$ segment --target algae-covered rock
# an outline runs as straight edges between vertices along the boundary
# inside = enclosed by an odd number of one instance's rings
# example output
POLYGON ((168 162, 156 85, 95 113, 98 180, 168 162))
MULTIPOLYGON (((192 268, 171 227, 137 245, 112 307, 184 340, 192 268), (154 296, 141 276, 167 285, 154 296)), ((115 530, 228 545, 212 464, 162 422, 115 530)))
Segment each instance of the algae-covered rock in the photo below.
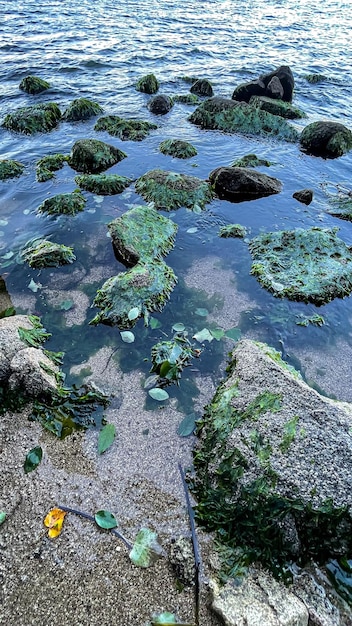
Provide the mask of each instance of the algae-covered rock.
POLYGON ((257 167, 262 166, 269 167, 274 163, 264 159, 259 158, 254 154, 248 154, 238 159, 231 164, 231 167, 257 167))
POLYGON ((156 129, 158 125, 143 120, 129 119, 125 119, 115 115, 108 116, 105 116, 99 119, 95 125, 94 130, 99 131, 107 131, 110 135, 119 137, 123 141, 129 140, 134 141, 142 141, 145 137, 149 135, 150 131, 156 129))
POLYGON ((213 95, 213 89, 211 83, 206 79, 197 79, 192 85, 190 89, 191 93, 199 96, 212 97, 213 95))
POLYGON ((312 73, 304 76, 305 79, 311 84, 315 84, 326 81, 327 80, 327 76, 323 74, 319 73, 312 73))
POLYGON ((127 265, 134 265, 140 262, 145 262, 149 259, 155 259, 160 260, 170 251, 174 244, 175 237, 177 230, 177 225, 171 220, 161 215, 154 209, 148 206, 137 206, 123 214, 122 216, 112 221, 108 226, 114 248, 118 259, 127 265))
POLYGON ((340 192, 337 194, 329 196, 329 206, 327 212, 331 215, 335 217, 349 221, 352 221, 352 193, 346 193, 340 192))
POLYGON ((48 155, 38 160, 36 164, 36 178, 38 182, 45 182, 49 180, 55 176, 54 172, 59 170, 63 167, 65 162, 68 162, 70 156, 59 153, 51 155, 48 155))
POLYGON ((220 228, 219 232, 219 236, 223 238, 228 238, 232 237, 237 238, 241 238, 245 237, 247 233, 247 229, 243 226, 239 224, 230 224, 220 228))
POLYGON ((0 160, 0 180, 6 180, 12 178, 19 177, 23 173, 25 166, 21 163, 15 160, 9 160, 0 160))
POLYGON ((37 209, 39 213, 46 213, 50 215, 59 215, 63 214, 68 215, 75 215, 79 212, 83 211, 86 200, 81 194, 82 193, 76 191, 71 193, 59 194, 46 199, 37 209))
POLYGON ((75 177, 75 182, 84 190, 100 195, 112 195, 121 193, 131 184, 132 180, 126 177, 115 174, 88 174, 75 177))
POLYGON ((298 201, 306 205, 308 205, 312 202, 313 198, 313 191, 310 189, 303 189, 297 191, 293 193, 292 197, 298 201))
POLYGON ((209 174, 209 179, 215 191, 220 198, 224 198, 234 202, 239 202, 247 200, 251 200, 275 194, 280 192, 282 188, 281 182, 277 178, 270 177, 265 174, 249 168, 239 167, 218 167, 209 174))
POLYGON ((336 122, 326 121, 318 121, 310 124, 303 129, 300 138, 300 143, 303 150, 309 154, 329 158, 338 158, 352 149, 352 132, 344 125, 336 122))
POLYGON ((11 131, 27 134, 32 134, 40 132, 48 132, 56 128, 61 118, 61 111, 56 103, 42 103, 26 107, 22 107, 11 113, 7 114, 2 125, 2 126, 11 131))
POLYGON ((22 252, 22 257, 32 268, 39 269, 47 267, 56 267, 67 264, 71 264, 76 258, 73 252, 73 248, 46 240, 31 242, 22 252))
POLYGON ((197 151, 195 147, 190 143, 186 141, 174 139, 169 139, 162 141, 159 147, 160 151, 164 154, 172 156, 178 158, 185 159, 190 158, 197 155, 197 151))
POLYGON ((63 119, 67 121, 76 121, 85 120, 98 115, 103 112, 103 108, 97 103, 85 98, 80 98, 72 101, 68 107, 63 114, 63 119))
POLYGON ((215 97, 202 102, 188 119, 193 123, 203 128, 220 130, 231 133, 238 132, 246 134, 251 134, 267 136, 274 136, 287 141, 294 142, 298 140, 298 132, 282 118, 267 112, 247 103, 219 97, 215 97))
POLYGON ((159 83, 154 74, 151 73, 142 77, 137 81, 136 86, 136 90, 145 93, 150 94, 154 94, 158 91, 159 87, 159 83))
POLYGON ((278 297, 286 297, 292 300, 311 302, 317 305, 325 304, 337 297, 343 298, 352 292, 352 251, 336 234, 338 229, 322 229, 318 228, 304 229, 299 229, 292 230, 263 233, 252 240, 249 245, 253 260, 251 273, 257 277, 261 285, 278 297))
POLYGON ((139 263, 127 271, 108 279, 97 293, 93 304, 101 310, 90 323, 94 324, 103 323, 110 325, 115 325, 123 329, 134 327, 139 317, 144 317, 146 324, 148 321, 149 313, 155 311, 161 311, 165 304, 177 280, 173 270, 162 261, 150 259, 144 263, 139 263), (128 315, 131 309, 138 309, 138 315, 131 320, 128 315))
POLYGON ((82 139, 75 142, 72 148, 69 161, 70 166, 76 171, 86 173, 99 173, 113 166, 127 156, 127 155, 116 147, 96 139, 82 139))
POLYGON ((163 94, 159 94, 152 97, 148 103, 148 109, 153 113, 157 115, 164 115, 168 113, 172 108, 174 104, 173 100, 170 96, 163 94))
POLYGON ((183 104, 192 105, 196 105, 200 103, 200 99, 196 94, 188 93, 187 94, 183 94, 175 95, 173 97, 174 102, 178 102, 183 104))
POLYGON ((156 208, 170 211, 182 207, 186 207, 194 210, 197 207, 204 208, 205 204, 211 201, 213 194, 208 183, 195 177, 177 173, 156 169, 148 172, 138 179, 135 184, 136 190, 147 202, 154 202, 156 208))
POLYGON ((52 86, 48 82, 38 77, 31 75, 29 75, 22 80, 18 88, 29 94, 38 94, 50 88, 52 86))
POLYGON ((250 104, 268 112, 274 115, 277 115, 287 119, 298 119, 308 117, 305 113, 296 107, 289 103, 279 99, 271 98, 264 96, 253 96, 250 100, 250 104))

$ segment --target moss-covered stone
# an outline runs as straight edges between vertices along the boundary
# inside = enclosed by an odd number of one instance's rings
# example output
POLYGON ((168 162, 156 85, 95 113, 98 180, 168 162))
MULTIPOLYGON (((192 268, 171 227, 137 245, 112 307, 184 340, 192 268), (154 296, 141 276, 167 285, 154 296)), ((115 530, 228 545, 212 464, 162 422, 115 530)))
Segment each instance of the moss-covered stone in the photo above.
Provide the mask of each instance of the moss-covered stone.
POLYGON ((113 166, 127 156, 127 155, 116 147, 96 139, 82 139, 75 142, 70 153, 69 164, 75 171, 92 174, 99 173, 113 166))
POLYGON ((54 178, 55 175, 54 172, 60 170, 69 159, 68 155, 57 153, 58 154, 48 155, 38 160, 36 164, 36 178, 38 182, 45 182, 50 179, 54 178))
POLYGON ((213 89, 211 83, 206 79, 197 79, 192 85, 190 89, 190 92, 199 96, 212 97, 213 95, 213 89))
POLYGON ((326 121, 318 121, 310 124, 303 129, 300 138, 300 143, 303 150, 310 154, 327 158, 337 158, 348 152, 352 149, 352 132, 344 125, 336 122, 326 121))
POLYGON ((41 240, 26 246, 26 247, 22 252, 22 257, 32 268, 39 269, 47 267, 56 267, 67 264, 71 264, 76 258, 73 252, 73 248, 46 240, 41 240))
POLYGON ((248 154, 238 159, 231 164, 231 167, 257 167, 262 166, 269 167, 274 163, 267 160, 259 158, 254 154, 248 154))
POLYGON ((157 129, 157 125, 147 121, 132 119, 125 119, 115 115, 111 115, 109 116, 105 116, 99 119, 95 125, 94 130, 99 131, 107 131, 110 135, 118 137, 123 141, 129 140, 134 141, 141 141, 147 137, 151 130, 157 129))
POLYGON ((185 159, 190 158, 197 155, 197 151, 195 147, 190 143, 186 141, 174 139, 169 139, 162 141, 159 147, 160 151, 164 154, 172 156, 178 158, 185 159))
POLYGON ((330 196, 329 201, 329 206, 327 212, 335 217, 349 221, 352 221, 352 193, 344 193, 340 192, 340 193, 330 196))
POLYGON ((188 93, 187 94, 183 94, 175 95, 173 97, 174 102, 178 102, 183 104, 192 105, 196 105, 200 103, 200 99, 196 94, 188 93))
POLYGON ((219 236, 223 238, 227 238, 232 237, 241 238, 245 237, 247 233, 247 229, 243 226, 239 224, 230 224, 220 228, 219 232, 219 236))
POLYGON ((327 76, 323 74, 317 73, 311 73, 313 74, 308 74, 303 77, 311 84, 315 84, 326 81, 327 80, 327 76))
POLYGON ((148 206, 138 206, 125 213, 120 217, 111 222, 108 227, 116 254, 119 260, 128 265, 134 265, 141 262, 145 262, 149 259, 155 259, 160 260, 170 251, 174 244, 175 237, 177 230, 177 225, 171 220, 161 215, 154 209, 148 206))
POLYGON ((325 304, 337 297, 344 297, 352 293, 352 253, 349 247, 336 235, 337 229, 328 229, 312 228, 308 230, 302 229, 264 233, 253 239, 248 246, 253 258, 251 273, 257 277, 261 285, 278 297, 286 297, 292 300, 311 302, 317 305, 325 304))
POLYGON ((80 98, 72 101, 68 107, 63 114, 63 119, 67 121, 76 121, 85 120, 103 113, 103 108, 97 103, 85 98, 80 98))
POLYGON ((246 103, 224 98, 214 97, 203 102, 191 115, 188 120, 202 128, 220 130, 231 133, 237 132, 265 136, 273 136, 290 142, 294 142, 298 140, 298 132, 282 118, 262 110, 252 105, 246 103))
POLYGON ((282 100, 266 97, 268 96, 252 96, 250 100, 250 104, 260 109, 268 112, 275 115, 288 119, 298 119, 307 117, 307 115, 302 111, 288 102, 282 100))
POLYGON ((40 93, 50 88, 52 86, 48 82, 38 77, 31 75, 29 75, 22 80, 18 88, 29 94, 35 95, 40 93))
POLYGON ((25 166, 21 163, 17 161, 13 160, 0 160, 0 180, 6 180, 12 178, 19 177, 23 173, 25 166))
POLYGON ((55 128, 56 128, 61 118, 61 111, 56 103, 42 103, 26 107, 22 107, 11 113, 7 114, 2 125, 5 129, 12 131, 27 134, 33 134, 41 132, 49 132, 55 128))
POLYGON ((59 215, 63 214, 68 215, 75 215, 79 212, 83 211, 85 206, 86 200, 81 194, 82 193, 76 191, 72 193, 59 194, 46 199, 38 208, 38 212, 43 213, 47 213, 51 215, 59 215))
POLYGON ((136 181, 136 191, 148 202, 154 202, 156 208, 170 211, 182 207, 186 207, 194 210, 197 207, 203 208, 207 202, 210 202, 213 196, 210 185, 206 182, 195 177, 177 173, 155 169, 145 174, 136 181))
POLYGON ((136 86, 136 90, 145 93, 150 94, 154 94, 158 91, 159 87, 159 83, 154 74, 151 73, 142 77, 137 81, 136 86))
POLYGON ((126 177, 115 174, 88 174, 86 175, 76 176, 75 181, 78 185, 81 188, 92 193, 105 196, 119 194, 121 193, 131 184, 132 180, 126 177))
POLYGON ((144 317, 145 323, 148 323, 149 313, 155 311, 161 311, 165 304, 177 280, 173 270, 162 261, 150 260, 144 263, 139 263, 127 271, 108 279, 97 293, 93 304, 101 310, 90 323, 94 324, 103 323, 110 325, 115 325, 123 329, 134 327, 139 317, 144 317), (138 308, 138 315, 131 320, 128 315, 130 310, 138 308))

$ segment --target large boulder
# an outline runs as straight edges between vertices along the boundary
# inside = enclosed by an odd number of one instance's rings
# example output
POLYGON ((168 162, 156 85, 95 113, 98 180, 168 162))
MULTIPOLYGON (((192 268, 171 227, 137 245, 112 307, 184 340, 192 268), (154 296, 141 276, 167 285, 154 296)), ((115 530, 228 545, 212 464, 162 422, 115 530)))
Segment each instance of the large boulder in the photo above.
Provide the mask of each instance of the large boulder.
POLYGON ((338 158, 352 149, 352 133, 347 127, 340 123, 328 121, 318 121, 312 123, 305 127, 300 136, 300 143, 303 150, 309 154, 329 158, 338 158))
POLYGON ((294 78, 291 69, 287 66, 280 66, 279 68, 267 74, 262 75, 256 80, 242 84, 235 88, 232 97, 235 100, 248 102, 252 96, 267 96, 270 98, 276 98, 288 102, 292 101, 294 85, 294 78))
POLYGON ((158 115, 164 115, 168 113, 172 109, 173 105, 173 101, 171 97, 167 95, 163 94, 154 95, 150 100, 148 104, 148 108, 151 113, 158 115))
POLYGON ((75 142, 72 148, 70 155, 69 163, 72 168, 79 172, 96 174, 106 170, 122 160, 127 156, 126 154, 114 146, 99 140, 93 139, 80 139, 75 142))
POLYGON ((213 89, 211 83, 206 79, 197 79, 193 84, 190 89, 191 93, 199 96, 212 97, 213 95, 213 89))
POLYGON ((273 97, 261 96, 252 96, 250 100, 250 104, 268 112, 275 115, 288 119, 298 119, 307 117, 307 115, 302 111, 288 102, 286 102, 280 99, 274 99, 273 97))
POLYGON ((48 132, 56 128, 61 118, 61 111, 56 103, 42 103, 26 107, 22 107, 11 113, 7 114, 2 124, 3 127, 11 131, 27 134, 33 134, 41 132, 48 132))
POLYGON ((239 202, 247 200, 251 200, 279 193, 282 188, 281 182, 277 179, 252 169, 243 167, 218 167, 209 174, 209 179, 215 191, 219 197, 235 202, 239 202))

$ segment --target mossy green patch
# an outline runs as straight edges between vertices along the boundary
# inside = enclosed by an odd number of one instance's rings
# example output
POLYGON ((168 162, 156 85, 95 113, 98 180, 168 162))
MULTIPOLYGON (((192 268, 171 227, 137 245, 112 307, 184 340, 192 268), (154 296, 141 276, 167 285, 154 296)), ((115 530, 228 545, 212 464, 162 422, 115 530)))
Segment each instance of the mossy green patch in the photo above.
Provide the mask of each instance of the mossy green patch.
POLYGON ((243 226, 239 224, 230 224, 220 228, 219 232, 219 236, 223 238, 236 237, 242 238, 246 236, 247 232, 246 228, 243 226))
POLYGON ((45 182, 55 176, 54 172, 60 170, 68 160, 70 156, 59 153, 56 154, 48 155, 38 160, 36 164, 36 178, 38 182, 45 182))
POLYGON ((75 170, 83 173, 94 174, 99 173, 111 167, 125 158, 127 155, 116 147, 96 139, 82 139, 75 142, 70 153, 69 164, 75 170))
POLYGON ((278 99, 274 99, 269 97, 263 96, 252 96, 250 100, 250 105, 254 106, 264 111, 266 111, 274 115, 279 116, 286 119, 300 119, 308 116, 303 111, 289 103, 278 99))
POLYGON ((59 215, 63 214, 68 215, 75 215, 79 212, 83 211, 85 206, 86 200, 79 192, 76 191, 72 193, 59 194, 45 200, 37 209, 39 213, 47 213, 50 215, 59 215))
POLYGON ((189 341, 186 331, 175 332, 172 340, 159 342, 152 347, 151 354, 152 367, 150 372, 159 375, 157 386, 164 385, 174 382, 179 383, 183 369, 191 364, 192 358, 197 355, 193 344, 189 341))
POLYGON ((170 211, 182 207, 186 207, 194 210, 197 207, 204 208, 205 204, 211 201, 213 193, 209 184, 195 177, 173 172, 156 169, 146 173, 136 181, 136 191, 148 202, 154 202, 156 208, 170 211))
POLYGON ((177 102, 188 105, 198 105, 201 101, 199 97, 195 94, 189 93, 185 94, 181 94, 175 95, 173 97, 174 102, 177 102))
POLYGON ((61 111, 56 103, 42 103, 26 107, 22 107, 13 112, 6 115, 2 126, 8 130, 26 134, 32 134, 42 132, 48 132, 56 128, 61 118, 61 111))
POLYGON ((274 164, 273 162, 263 159, 259 158, 254 154, 248 154, 238 159, 231 163, 231 167, 256 167, 263 166, 268 167, 274 164))
POLYGON ((151 73, 142 77, 137 81, 136 86, 136 90, 145 93, 150 94, 154 94, 158 91, 159 87, 159 83, 154 74, 151 73))
POLYGON ((352 221, 352 192, 350 192, 345 194, 341 192, 335 195, 331 195, 329 198, 329 206, 327 210, 329 214, 344 220, 352 221))
POLYGON ((76 258, 73 252, 73 248, 46 240, 42 240, 40 241, 34 242, 27 246, 22 252, 22 257, 32 268, 39 269, 46 267, 56 267, 67 264, 71 264, 76 258))
POLYGON ((19 177, 23 173, 25 166, 21 163, 17 161, 13 160, 0 160, 0 180, 6 180, 12 178, 19 177))
POLYGON ((197 151, 195 147, 190 143, 186 141, 174 139, 167 139, 162 142, 159 146, 160 151, 164 154, 179 158, 184 159, 190 158, 197 155, 197 151))
POLYGON ((103 113, 103 108, 97 103, 85 98, 80 98, 72 101, 68 107, 63 114, 63 119, 67 121, 76 121, 85 120, 103 113))
POLYGON ((31 75, 29 75, 22 80, 18 88, 29 94, 35 95, 40 93, 50 88, 52 86, 48 82, 38 77, 31 75))
POLYGON ((303 77, 311 84, 315 84, 326 81, 327 80, 327 76, 323 74, 319 73, 311 73, 313 74, 308 74, 303 77))
POLYGON ((79 186, 81 188, 87 191, 100 195, 108 196, 122 193, 132 182, 132 180, 126 177, 115 174, 88 174, 75 177, 75 181, 79 186))
POLYGON ((147 137, 151 130, 157 129, 157 125, 143 120, 129 119, 125 119, 115 115, 108 115, 100 118, 95 125, 94 130, 99 131, 106 131, 111 135, 119 138, 123 141, 129 140, 134 141, 141 141, 147 137))

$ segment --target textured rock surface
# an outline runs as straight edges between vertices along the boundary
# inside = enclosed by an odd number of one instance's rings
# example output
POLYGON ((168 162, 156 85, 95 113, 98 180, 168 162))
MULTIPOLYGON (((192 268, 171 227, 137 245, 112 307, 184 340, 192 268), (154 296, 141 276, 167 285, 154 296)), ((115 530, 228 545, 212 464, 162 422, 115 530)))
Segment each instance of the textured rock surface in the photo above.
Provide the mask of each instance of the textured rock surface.
POLYGON ((300 143, 303 150, 309 154, 329 158, 338 158, 352 149, 352 132, 344 125, 340 123, 327 121, 318 121, 312 123, 305 127, 300 136, 300 143))
POLYGON ((96 174, 104 171, 117 163, 127 156, 127 155, 116 147, 96 139, 82 139, 75 142, 71 151, 69 163, 72 168, 79 172, 96 174))
POLYGON ((61 111, 56 103, 42 103, 26 107, 22 107, 11 113, 6 116, 2 125, 8 130, 26 134, 32 134, 42 132, 48 132, 54 129, 58 124, 61 118, 61 111))
POLYGON ((168 113, 172 109, 173 105, 173 101, 171 97, 167 95, 163 94, 154 95, 150 100, 148 104, 148 109, 153 113, 157 115, 164 115, 168 113))
POLYGON ((209 174, 209 179, 216 193, 222 198, 237 202, 259 198, 279 193, 282 188, 281 182, 277 179, 256 171, 250 168, 240 167, 218 167, 209 174))
POLYGON ((205 181, 193 176, 156 169, 148 172, 139 178, 136 182, 136 191, 148 202, 153 202, 156 208, 170 211, 179 208, 183 206, 192 209, 196 207, 204 208, 205 204, 211 201, 213 194, 210 185, 205 181))
POLYGON ((190 93, 200 96, 212 97, 213 95, 213 89, 211 83, 206 79, 197 79, 193 84, 190 89, 190 93))

